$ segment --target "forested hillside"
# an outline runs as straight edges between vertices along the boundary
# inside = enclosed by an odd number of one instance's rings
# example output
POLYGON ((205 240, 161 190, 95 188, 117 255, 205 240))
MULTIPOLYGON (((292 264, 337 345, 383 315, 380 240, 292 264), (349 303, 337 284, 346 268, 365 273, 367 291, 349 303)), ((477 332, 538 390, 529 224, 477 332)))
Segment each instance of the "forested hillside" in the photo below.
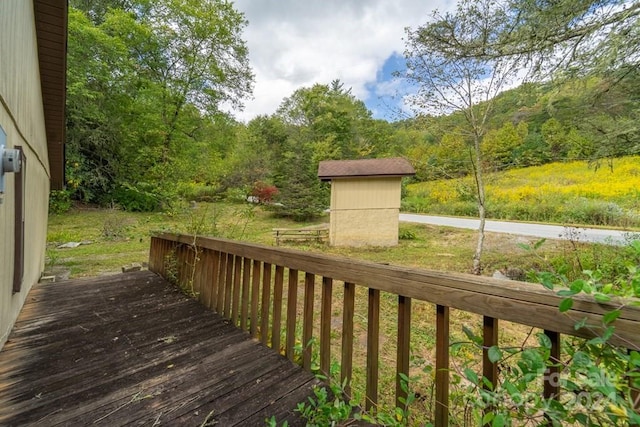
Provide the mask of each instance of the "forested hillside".
MULTIPOLYGON (((241 108, 243 100, 250 96, 253 78, 242 33, 248 24, 230 3, 216 0, 204 2, 102 0, 97 2, 72 0, 69 17, 68 92, 66 190, 52 196, 63 204, 68 198, 104 205, 117 205, 130 210, 149 210, 165 208, 178 198, 209 200, 222 197, 245 198, 250 194, 280 201, 287 209, 280 213, 303 219, 326 208, 328 191, 316 178, 317 165, 320 160, 404 156, 417 168, 416 182, 469 175, 473 164, 472 147, 463 112, 440 115, 417 114, 414 118, 393 122, 373 119, 370 111, 338 80, 300 88, 282 101, 279 109, 271 115, 258 117, 245 124, 235 120, 227 107, 241 108)), ((565 160, 591 161, 640 153, 640 72, 632 67, 620 73, 577 75, 525 84, 498 94, 481 143, 483 169, 489 171, 523 167, 565 160)))

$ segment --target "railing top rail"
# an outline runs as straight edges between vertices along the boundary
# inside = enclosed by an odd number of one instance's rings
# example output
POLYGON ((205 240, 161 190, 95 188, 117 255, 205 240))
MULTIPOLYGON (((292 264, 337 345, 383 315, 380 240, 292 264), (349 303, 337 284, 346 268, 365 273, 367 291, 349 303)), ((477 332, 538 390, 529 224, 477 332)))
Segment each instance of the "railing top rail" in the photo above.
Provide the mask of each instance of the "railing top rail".
POLYGON ((621 314, 614 324, 616 328, 612 343, 634 349, 640 349, 640 307, 625 305, 623 301, 615 299, 603 305, 586 296, 576 296, 572 309, 564 313, 559 313, 558 306, 563 298, 537 284, 504 280, 468 274, 433 271, 408 267, 389 265, 328 255, 224 239, 165 233, 159 233, 155 237, 166 240, 233 254, 268 263, 360 285, 419 300, 561 333, 589 338, 602 329, 602 316, 610 310, 621 308, 621 314), (589 326, 576 331, 574 325, 585 317, 589 326))

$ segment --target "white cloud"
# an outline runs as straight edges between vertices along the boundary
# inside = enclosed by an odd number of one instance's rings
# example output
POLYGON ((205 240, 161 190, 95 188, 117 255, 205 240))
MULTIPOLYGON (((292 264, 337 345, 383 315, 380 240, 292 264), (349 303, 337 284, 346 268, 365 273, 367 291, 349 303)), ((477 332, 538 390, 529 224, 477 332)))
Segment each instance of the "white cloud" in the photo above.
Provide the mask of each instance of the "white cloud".
POLYGON ((276 0, 236 0, 235 8, 244 13, 249 22, 244 34, 249 50, 250 61, 255 75, 254 99, 246 102, 245 110, 235 114, 240 120, 248 120, 259 114, 273 114, 284 98, 289 96, 297 89, 319 83, 327 84, 336 79, 340 79, 346 87, 351 87, 353 94, 364 101, 374 92, 388 93, 391 86, 385 87, 384 81, 378 89, 377 76, 386 60, 394 53, 401 53, 404 49, 404 28, 417 26, 426 22, 433 9, 451 7, 451 1, 437 0, 429 2, 418 0, 328 0, 324 1, 276 0))

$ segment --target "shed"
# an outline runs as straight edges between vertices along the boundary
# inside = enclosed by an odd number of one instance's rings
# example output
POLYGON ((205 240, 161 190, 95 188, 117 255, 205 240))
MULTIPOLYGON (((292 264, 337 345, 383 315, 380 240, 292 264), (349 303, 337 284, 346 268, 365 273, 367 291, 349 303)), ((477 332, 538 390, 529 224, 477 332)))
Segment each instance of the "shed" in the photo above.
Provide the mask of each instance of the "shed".
POLYGON ((318 176, 322 181, 331 181, 330 225, 329 240, 331 246, 395 246, 398 242, 398 230, 401 193, 401 181, 404 176, 415 175, 415 170, 405 158, 385 158, 383 159, 337 160, 322 161, 319 165, 318 176))

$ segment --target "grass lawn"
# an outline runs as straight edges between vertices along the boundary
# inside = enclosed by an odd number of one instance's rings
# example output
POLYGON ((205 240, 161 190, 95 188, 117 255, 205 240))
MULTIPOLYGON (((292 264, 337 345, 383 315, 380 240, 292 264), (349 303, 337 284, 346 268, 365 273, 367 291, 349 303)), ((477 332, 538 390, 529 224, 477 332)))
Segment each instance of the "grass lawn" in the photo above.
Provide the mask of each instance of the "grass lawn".
MULTIPOLYGON (((330 221, 327 216, 310 223, 296 223, 286 219, 275 218, 258 206, 223 204, 199 204, 196 208, 184 207, 173 213, 136 213, 114 210, 79 207, 65 214, 49 216, 47 267, 69 268, 72 277, 93 276, 118 272, 124 264, 147 262, 151 234, 155 231, 167 231, 217 236, 275 246, 272 228, 283 227, 298 227, 330 221), (74 248, 57 248, 67 242, 85 242, 74 248)), ((323 244, 300 242, 284 242, 284 246, 386 263, 446 271, 466 272, 470 271, 476 236, 476 231, 415 224, 400 224, 401 235, 412 236, 409 240, 401 239, 398 247, 390 248, 365 247, 361 248, 333 248, 323 244)), ((485 273, 492 274, 495 270, 510 267, 528 268, 532 266, 531 255, 518 247, 518 243, 530 243, 535 239, 502 234, 489 233, 486 240, 485 273)), ((550 252, 562 251, 563 244, 546 243, 550 252)))

